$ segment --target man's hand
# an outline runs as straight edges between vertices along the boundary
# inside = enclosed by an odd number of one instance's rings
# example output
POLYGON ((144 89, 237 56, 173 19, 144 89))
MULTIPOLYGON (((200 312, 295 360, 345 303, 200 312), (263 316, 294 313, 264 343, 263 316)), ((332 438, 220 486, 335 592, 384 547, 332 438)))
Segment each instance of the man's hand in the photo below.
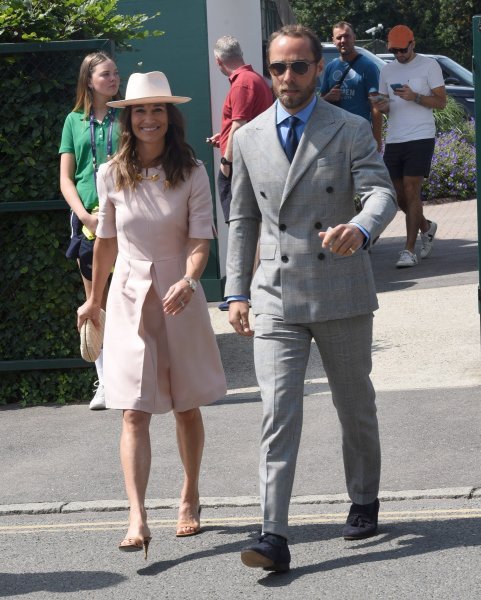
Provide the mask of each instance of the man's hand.
POLYGON ((215 147, 220 147, 220 133, 217 133, 209 137, 206 138, 206 143, 207 143, 215 147))
POLYGON ((341 99, 341 89, 339 85, 336 85, 324 95, 321 97, 325 100, 332 103, 336 103, 340 101, 341 99))
POLYGON ((404 85, 400 87, 393 90, 394 95, 399 97, 406 101, 414 101, 416 97, 417 93, 412 90, 407 84, 404 84, 404 85))
POLYGON ((384 114, 389 112, 389 103, 390 101, 388 96, 381 94, 375 94, 368 97, 370 102, 374 109, 384 114))
POLYGON ((362 247, 365 241, 364 235, 359 228, 352 224, 340 224, 333 228, 329 228, 326 232, 319 232, 319 236, 322 241, 322 248, 327 248, 333 253, 343 256, 349 256, 355 253, 358 249, 362 247))
POLYGON ((229 178, 231 173, 232 166, 230 165, 228 165, 220 164, 220 170, 226 178, 229 178))
POLYGON ((229 322, 237 333, 240 335, 249 337, 253 335, 254 333, 249 324, 249 303, 246 301, 231 301, 229 304, 229 322))

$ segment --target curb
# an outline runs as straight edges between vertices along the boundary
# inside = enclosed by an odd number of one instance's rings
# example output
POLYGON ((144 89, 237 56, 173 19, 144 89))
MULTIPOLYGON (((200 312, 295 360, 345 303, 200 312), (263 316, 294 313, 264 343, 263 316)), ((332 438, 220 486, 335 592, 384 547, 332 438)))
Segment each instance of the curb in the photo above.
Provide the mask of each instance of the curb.
MULTIPOLYGON (((129 507, 127 500, 100 500, 96 501, 74 502, 58 502, 32 503, 5 505, 0 505, 0 516, 18 515, 63 514, 90 512, 110 512, 127 511, 129 507)), ((421 490, 385 491, 379 493, 379 499, 384 502, 406 501, 434 499, 466 499, 481 498, 481 488, 471 487, 458 487, 421 490)), ((235 497, 201 497, 202 506, 206 508, 259 506, 259 496, 239 496, 235 497)), ((313 505, 351 503, 346 493, 333 495, 316 495, 294 496, 291 500, 291 505, 313 505)), ((151 499, 146 501, 146 508, 151 510, 156 509, 178 509, 179 499, 151 499)))

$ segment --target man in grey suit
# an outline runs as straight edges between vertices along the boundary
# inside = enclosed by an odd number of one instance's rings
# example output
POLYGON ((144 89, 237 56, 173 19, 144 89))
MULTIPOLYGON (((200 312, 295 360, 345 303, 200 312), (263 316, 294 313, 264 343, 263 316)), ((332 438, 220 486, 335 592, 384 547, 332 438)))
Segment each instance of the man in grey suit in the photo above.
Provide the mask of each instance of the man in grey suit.
POLYGON ((342 428, 342 445, 348 493, 353 503, 342 535, 347 539, 360 539, 376 534, 379 503, 380 452, 374 390, 370 378, 373 310, 378 308, 368 248, 393 218, 397 209, 394 191, 366 120, 331 105, 315 95, 316 78, 322 70, 322 48, 315 34, 306 27, 291 24, 272 34, 267 56, 277 102, 234 135, 234 175, 228 247, 226 294, 229 301, 229 321, 237 333, 246 337, 254 334, 249 321, 249 290, 255 319, 254 358, 264 409, 260 455, 260 491, 263 514, 263 532, 258 541, 240 554, 244 565, 278 571, 289 570, 288 514, 302 425, 304 379, 312 337, 318 346, 342 428), (253 275, 254 257, 259 236, 260 265, 253 275), (354 200, 357 193, 363 209, 356 215, 354 200))

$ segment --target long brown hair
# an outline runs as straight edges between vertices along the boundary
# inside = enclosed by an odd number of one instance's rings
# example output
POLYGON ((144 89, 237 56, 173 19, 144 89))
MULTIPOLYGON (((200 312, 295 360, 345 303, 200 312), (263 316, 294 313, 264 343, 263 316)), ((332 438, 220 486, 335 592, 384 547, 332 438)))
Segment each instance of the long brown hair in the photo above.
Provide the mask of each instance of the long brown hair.
MULTIPOLYGON (((185 141, 185 123, 181 112, 172 103, 166 103, 168 118, 168 128, 166 133, 164 151, 159 157, 159 162, 162 166, 166 175, 166 186, 174 187, 186 178, 198 163, 193 148, 185 141)), ((136 139, 132 129, 131 118, 132 106, 127 106, 123 111, 120 119, 122 132, 118 151, 112 160, 115 171, 115 178, 117 190, 127 187, 134 188, 138 180, 137 176, 141 168, 136 152, 136 139)))
MULTIPOLYGON (((86 117, 89 115, 92 107, 92 93, 89 85, 92 73, 96 66, 108 60, 113 60, 106 52, 99 51, 88 54, 83 60, 80 69, 77 84, 76 100, 73 112, 83 110, 86 117)), ((120 93, 118 92, 111 100, 117 100, 121 98, 120 93)))

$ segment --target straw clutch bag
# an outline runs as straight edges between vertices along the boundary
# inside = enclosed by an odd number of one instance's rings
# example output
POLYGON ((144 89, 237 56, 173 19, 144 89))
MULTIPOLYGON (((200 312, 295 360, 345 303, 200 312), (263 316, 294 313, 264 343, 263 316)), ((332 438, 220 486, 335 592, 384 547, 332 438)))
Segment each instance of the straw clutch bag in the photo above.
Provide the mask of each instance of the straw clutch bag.
POLYGON ((88 362, 93 362, 98 358, 103 342, 104 331, 106 312, 102 309, 100 309, 99 319, 100 327, 96 328, 90 319, 86 319, 83 324, 80 331, 80 351, 83 359, 88 362))

